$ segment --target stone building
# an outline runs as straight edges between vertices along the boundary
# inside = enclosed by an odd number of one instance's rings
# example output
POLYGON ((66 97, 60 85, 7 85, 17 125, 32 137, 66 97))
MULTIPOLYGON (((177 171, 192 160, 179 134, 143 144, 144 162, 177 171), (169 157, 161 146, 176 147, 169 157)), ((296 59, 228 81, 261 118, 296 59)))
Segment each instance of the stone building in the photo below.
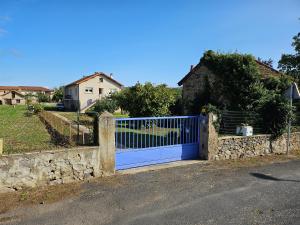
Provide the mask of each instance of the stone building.
MULTIPOLYGON (((210 70, 199 62, 196 66, 191 66, 190 70, 178 83, 179 86, 182 86, 182 96, 184 104, 184 113, 187 114, 189 113, 188 104, 196 99, 196 98, 204 93, 207 85, 213 86, 217 82, 218 77, 210 70)), ((260 72, 263 78, 270 77, 281 77, 283 74, 271 67, 257 60, 255 61, 257 65, 260 72)), ((223 97, 222 90, 214 89, 214 92, 221 92, 216 95, 220 97, 219 101, 226 102, 227 100, 223 97)))

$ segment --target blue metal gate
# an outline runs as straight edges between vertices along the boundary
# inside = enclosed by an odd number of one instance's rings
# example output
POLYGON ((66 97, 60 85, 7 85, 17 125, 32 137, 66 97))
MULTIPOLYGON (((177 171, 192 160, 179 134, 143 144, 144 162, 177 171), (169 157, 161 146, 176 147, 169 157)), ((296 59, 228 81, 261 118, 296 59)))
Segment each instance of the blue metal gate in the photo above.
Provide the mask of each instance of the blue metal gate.
POLYGON ((176 117, 157 117, 135 118, 122 118, 116 119, 116 169, 118 170, 142 166, 181 160, 196 159, 199 157, 200 123, 203 117, 199 116, 180 116, 176 117))

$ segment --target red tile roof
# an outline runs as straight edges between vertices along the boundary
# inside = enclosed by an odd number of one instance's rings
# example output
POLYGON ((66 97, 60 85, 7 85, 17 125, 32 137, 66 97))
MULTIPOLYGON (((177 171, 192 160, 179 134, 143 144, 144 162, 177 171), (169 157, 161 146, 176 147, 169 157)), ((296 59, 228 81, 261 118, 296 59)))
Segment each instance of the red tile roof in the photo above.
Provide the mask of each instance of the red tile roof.
POLYGON ((38 86, 0 86, 0 90, 6 90, 13 91, 11 90, 18 91, 39 91, 50 92, 51 90, 47 88, 38 86))
POLYGON ((24 97, 24 95, 16 91, 10 91, 8 92, 7 92, 1 95, 0 96, 4 96, 12 92, 13 92, 22 97, 24 97))
POLYGON ((104 77, 120 86, 121 88, 123 85, 111 77, 101 72, 95 72, 94 74, 87 76, 84 77, 71 83, 67 85, 66 84, 66 88, 68 86, 77 85, 82 83, 93 78, 98 76, 101 77, 101 76, 104 77))

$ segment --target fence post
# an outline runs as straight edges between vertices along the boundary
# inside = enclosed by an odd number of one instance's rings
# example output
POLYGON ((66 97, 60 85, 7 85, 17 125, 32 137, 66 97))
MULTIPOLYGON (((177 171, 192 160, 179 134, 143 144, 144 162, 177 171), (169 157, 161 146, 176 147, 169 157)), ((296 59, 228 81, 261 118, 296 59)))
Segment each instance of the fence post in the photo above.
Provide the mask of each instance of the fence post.
POLYGON ((209 113, 205 122, 200 124, 200 158, 203 159, 210 160, 214 159, 214 157, 218 147, 218 133, 217 133, 213 124, 215 116, 211 113, 209 113))
POLYGON ((72 122, 70 122, 69 127, 69 144, 72 145, 73 143, 72 130, 72 122))
POLYGON ((0 157, 3 153, 3 138, 0 138, 0 157))
POLYGON ((115 121, 113 115, 107 112, 105 112, 100 115, 99 120, 99 129, 98 133, 99 137, 99 145, 100 171, 101 169, 104 175, 114 174, 115 172, 115 153, 116 155, 115 146, 115 121))

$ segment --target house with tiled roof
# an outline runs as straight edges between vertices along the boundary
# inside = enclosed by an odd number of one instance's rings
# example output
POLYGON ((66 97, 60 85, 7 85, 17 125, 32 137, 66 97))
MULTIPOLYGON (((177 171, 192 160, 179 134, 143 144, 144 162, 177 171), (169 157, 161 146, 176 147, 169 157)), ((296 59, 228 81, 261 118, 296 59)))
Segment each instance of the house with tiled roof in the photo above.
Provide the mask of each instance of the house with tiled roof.
POLYGON ((96 101, 104 98, 112 93, 120 91, 122 89, 123 85, 112 77, 112 75, 107 75, 101 72, 96 72, 93 74, 88 76, 84 76, 84 77, 78 80, 74 81, 69 84, 65 86, 64 93, 64 103, 65 109, 70 110, 76 110, 80 109, 81 113, 85 111, 96 103, 96 101))
MULTIPOLYGON (((211 83, 216 79, 216 75, 204 65, 200 62, 195 66, 191 66, 190 70, 178 83, 179 86, 182 86, 182 94, 183 102, 185 103, 184 108, 184 113, 189 114, 188 105, 189 103, 195 101, 197 97, 204 93, 206 89, 206 84, 211 83)), ((285 75, 275 69, 264 63, 258 60, 254 60, 263 80, 270 77, 279 78, 285 75)))
POLYGON ((32 101, 36 101, 36 95, 41 94, 39 93, 44 94, 49 96, 50 98, 52 94, 52 90, 49 89, 44 87, 38 86, 0 86, 0 105, 16 105, 20 104, 23 105, 26 103, 25 99, 29 96, 31 97, 32 101))

